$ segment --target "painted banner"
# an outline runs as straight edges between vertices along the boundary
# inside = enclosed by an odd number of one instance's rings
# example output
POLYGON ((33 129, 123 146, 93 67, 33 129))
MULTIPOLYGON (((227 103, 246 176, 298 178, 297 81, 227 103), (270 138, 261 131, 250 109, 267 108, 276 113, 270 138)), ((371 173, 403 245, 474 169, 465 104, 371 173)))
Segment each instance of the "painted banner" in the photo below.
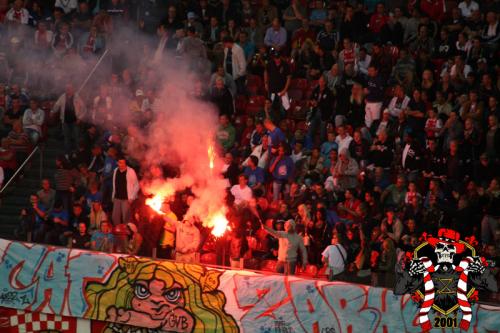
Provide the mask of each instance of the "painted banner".
MULTIPOLYGON (((107 328, 102 332, 123 332, 115 328, 134 327, 127 332, 254 332, 263 333, 286 332, 336 333, 343 332, 422 332, 416 318, 418 310, 410 295, 397 296, 387 289, 337 282, 331 282, 278 275, 265 275, 247 271, 221 270, 199 265, 194 265, 101 253, 0 240, 0 307, 26 311, 45 319, 50 315, 60 316, 52 321, 60 322, 63 317, 73 317, 103 323, 107 328)), ((470 332, 500 332, 500 308, 474 304, 470 332)), ((66 320, 68 332, 72 332, 68 325, 77 325, 78 321, 66 320)))

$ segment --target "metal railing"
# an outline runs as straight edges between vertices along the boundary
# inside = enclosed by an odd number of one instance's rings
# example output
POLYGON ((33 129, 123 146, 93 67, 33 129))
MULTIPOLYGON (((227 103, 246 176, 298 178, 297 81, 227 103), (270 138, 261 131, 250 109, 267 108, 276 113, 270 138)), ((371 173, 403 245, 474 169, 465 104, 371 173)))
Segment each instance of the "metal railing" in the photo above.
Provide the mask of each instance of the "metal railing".
POLYGON ((43 174, 43 152, 39 145, 37 145, 31 152, 10 178, 0 190, 0 195, 4 193, 4 192, 9 186, 16 178, 26 165, 35 155, 36 151, 40 153, 40 157, 39 176, 41 181, 43 174))

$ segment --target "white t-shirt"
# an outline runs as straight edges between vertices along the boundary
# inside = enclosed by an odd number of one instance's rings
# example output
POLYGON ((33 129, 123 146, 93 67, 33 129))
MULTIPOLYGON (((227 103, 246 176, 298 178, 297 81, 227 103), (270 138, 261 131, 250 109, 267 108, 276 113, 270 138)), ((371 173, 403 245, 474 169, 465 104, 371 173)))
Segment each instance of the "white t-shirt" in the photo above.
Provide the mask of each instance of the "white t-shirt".
POLYGON ((252 191, 250 187, 246 186, 242 189, 239 184, 232 186, 231 191, 232 194, 235 198, 235 204, 238 205, 244 202, 248 202, 252 197, 252 191))
POLYGON ((339 154, 342 150, 347 149, 348 151, 350 143, 353 139, 349 134, 345 134, 347 135, 343 138, 340 137, 340 135, 337 136, 335 140, 338 145, 338 150, 339 154))
POLYGON ((465 1, 462 1, 458 6, 459 10, 460 9, 462 16, 466 17, 467 18, 471 16, 473 11, 479 10, 479 6, 477 2, 473 1, 472 0, 468 6, 465 1))
POLYGON ((346 251, 342 245, 338 244, 336 245, 330 245, 323 251, 322 256, 328 259, 327 263, 329 268, 333 271, 333 276, 343 272, 345 268, 345 260, 347 260, 347 255, 346 251))

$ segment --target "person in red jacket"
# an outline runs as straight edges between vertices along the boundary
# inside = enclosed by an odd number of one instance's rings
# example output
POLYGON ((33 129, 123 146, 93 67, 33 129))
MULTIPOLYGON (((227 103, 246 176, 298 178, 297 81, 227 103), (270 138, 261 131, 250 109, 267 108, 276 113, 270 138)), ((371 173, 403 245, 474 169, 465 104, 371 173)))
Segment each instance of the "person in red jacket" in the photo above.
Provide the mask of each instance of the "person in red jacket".
POLYGON ((389 18, 387 14, 385 12, 385 7, 383 3, 378 3, 375 11, 372 15, 370 19, 369 26, 370 31, 375 34, 379 34, 380 33, 383 26, 388 22, 389 18))

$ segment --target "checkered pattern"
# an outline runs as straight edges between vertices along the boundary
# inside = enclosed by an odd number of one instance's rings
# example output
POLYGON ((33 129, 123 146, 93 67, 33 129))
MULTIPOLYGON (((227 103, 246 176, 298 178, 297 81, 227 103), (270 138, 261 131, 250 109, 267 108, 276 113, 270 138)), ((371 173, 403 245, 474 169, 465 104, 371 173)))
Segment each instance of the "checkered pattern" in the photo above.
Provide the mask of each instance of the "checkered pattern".
POLYGON ((71 318, 67 318, 63 319, 62 317, 51 314, 29 312, 25 312, 18 309, 15 315, 10 316, 10 325, 14 327, 17 326, 19 333, 32 333, 47 330, 54 330, 62 332, 75 332, 76 326, 75 320, 71 318))
POLYGON ((86 329, 79 330, 80 326, 84 327, 86 326, 90 327, 90 321, 76 318, 36 312, 26 312, 26 311, 0 307, 0 333, 36 333, 42 331, 53 330, 62 333, 90 332, 86 329), (89 321, 84 325, 79 325, 79 321, 89 321))

